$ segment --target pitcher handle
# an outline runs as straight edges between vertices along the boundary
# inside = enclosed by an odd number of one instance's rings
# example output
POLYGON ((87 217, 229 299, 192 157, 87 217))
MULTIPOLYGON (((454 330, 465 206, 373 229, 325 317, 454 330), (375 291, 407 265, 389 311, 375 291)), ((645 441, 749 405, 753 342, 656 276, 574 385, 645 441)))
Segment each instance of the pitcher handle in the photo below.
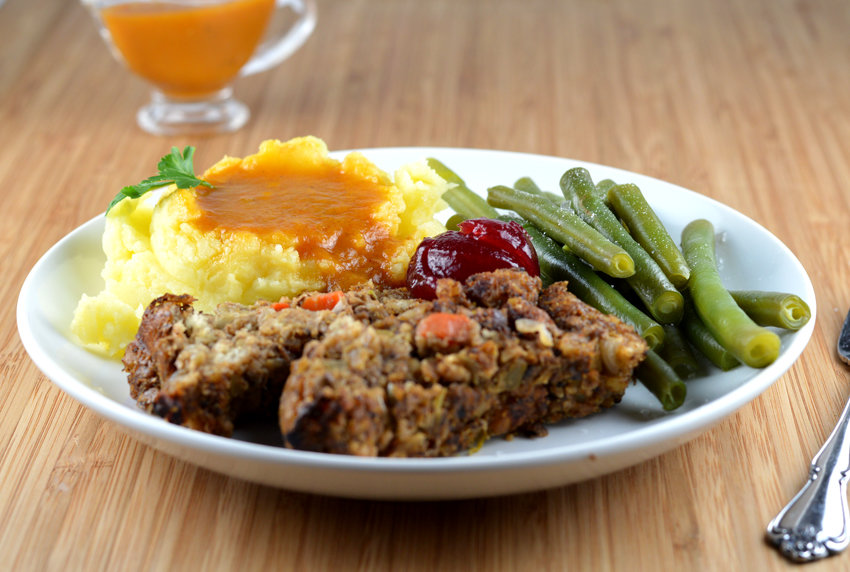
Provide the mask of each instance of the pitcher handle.
POLYGON ((315 0, 275 0, 275 12, 288 7, 300 16, 282 36, 268 39, 260 44, 252 57, 242 68, 239 75, 244 76, 250 75, 265 71, 275 66, 284 60, 301 47, 314 30, 316 23, 316 16, 317 10, 315 0))

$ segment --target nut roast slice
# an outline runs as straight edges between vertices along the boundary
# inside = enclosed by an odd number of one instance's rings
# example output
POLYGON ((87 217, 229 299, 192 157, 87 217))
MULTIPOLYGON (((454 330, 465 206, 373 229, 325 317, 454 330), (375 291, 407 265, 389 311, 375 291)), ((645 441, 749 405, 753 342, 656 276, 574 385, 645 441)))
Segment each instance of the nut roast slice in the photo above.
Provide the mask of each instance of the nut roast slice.
POLYGON ((445 456, 475 449, 492 436, 545 435, 547 424, 591 414, 619 403, 647 346, 631 327, 584 304, 567 291, 566 283, 557 283, 541 290, 540 280, 518 270, 500 270, 473 275, 463 283, 441 279, 433 302, 409 297, 405 289, 377 289, 368 284, 345 293, 333 309, 313 311, 299 307, 308 294, 286 301, 286 308, 264 302, 249 306, 224 304, 211 313, 195 312, 190 297, 168 294, 153 301, 145 313, 136 339, 129 345, 123 359, 133 397, 143 409, 177 424, 220 435, 230 435, 236 425, 246 418, 277 417, 285 446, 304 450, 370 456, 445 456))

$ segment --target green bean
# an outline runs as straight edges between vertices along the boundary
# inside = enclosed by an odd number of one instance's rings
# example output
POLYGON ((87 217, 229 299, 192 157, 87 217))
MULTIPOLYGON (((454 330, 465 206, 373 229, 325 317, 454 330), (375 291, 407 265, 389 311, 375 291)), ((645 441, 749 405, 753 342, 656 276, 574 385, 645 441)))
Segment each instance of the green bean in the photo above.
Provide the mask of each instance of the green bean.
POLYGON ((530 193, 535 194, 542 194, 543 192, 537 184, 529 177, 521 177, 514 183, 513 187, 519 190, 530 193))
POLYGON ((599 193, 603 198, 607 197, 609 190, 617 184, 611 179, 605 179, 596 183, 596 188, 599 193))
POLYGON ((626 277, 634 273, 634 262, 626 251, 606 238, 571 211, 553 204, 545 198, 504 186, 498 186, 488 189, 488 202, 493 206, 512 210, 535 225, 548 235, 568 248, 571 252, 585 260, 596 269, 614 277, 626 277))
POLYGON ((685 300, 684 316, 680 326, 687 340, 705 357, 713 364, 723 371, 728 371, 740 365, 740 361, 731 353, 722 346, 708 329, 697 314, 690 297, 686 292, 685 300))
POLYGON ((659 354, 674 370, 681 379, 689 379, 698 374, 701 368, 689 344, 678 326, 670 325, 663 326, 664 332, 664 343, 656 350, 659 354))
POLYGON ((515 189, 544 197, 550 200, 556 205, 560 205, 563 201, 562 197, 550 192, 544 191, 529 177, 522 177, 515 182, 513 186, 515 189))
POLYGON ((689 288, 697 313, 711 332, 723 346, 744 363, 752 367, 763 367, 769 365, 779 356, 780 340, 776 334, 754 323, 738 305, 723 285, 716 266, 715 251, 715 235, 713 225, 705 219, 697 219, 686 226, 682 233, 682 248, 687 262, 691 269, 689 288))
POLYGON ((459 224, 465 220, 467 220, 467 217, 463 215, 455 213, 449 217, 445 225, 447 230, 455 230, 455 231, 459 229, 459 224))
POLYGON ((797 330, 803 327, 809 320, 811 316, 811 311, 808 305, 798 296, 793 294, 778 292, 747 290, 729 291, 737 304, 755 323, 761 326, 771 326, 791 330, 797 330))
POLYGON ((494 218, 498 216, 498 211, 488 204, 485 199, 469 189, 463 179, 436 158, 428 158, 427 163, 441 178, 454 185, 441 195, 443 199, 457 213, 467 218, 494 218))
POLYGON ((586 169, 579 167, 568 170, 561 179, 560 185, 565 197, 572 202, 575 211, 610 240, 622 247, 633 259, 635 266, 635 272, 627 281, 646 305, 651 315, 660 323, 678 323, 681 319, 683 308, 682 295, 670 281, 658 265, 644 249, 633 239, 597 193, 589 173, 586 169))
POLYGON ((635 376, 661 403, 664 411, 671 411, 681 406, 685 399, 687 391, 686 385, 678 376, 671 366, 652 350, 648 350, 645 359, 635 368, 635 376))
POLYGON ((681 289, 686 286, 690 274, 690 270, 680 250, 638 187, 632 184, 622 184, 611 187, 607 193, 607 203, 628 229, 631 235, 656 262, 675 287, 681 289))
POLYGON ((614 315, 632 326, 645 340, 651 349, 660 345, 664 339, 664 331, 660 325, 625 299, 622 295, 607 283, 586 264, 571 253, 563 250, 550 238, 534 225, 525 220, 512 217, 511 219, 523 225, 537 253, 542 279, 546 285, 559 281, 566 280, 570 292, 584 302, 604 313, 614 315))

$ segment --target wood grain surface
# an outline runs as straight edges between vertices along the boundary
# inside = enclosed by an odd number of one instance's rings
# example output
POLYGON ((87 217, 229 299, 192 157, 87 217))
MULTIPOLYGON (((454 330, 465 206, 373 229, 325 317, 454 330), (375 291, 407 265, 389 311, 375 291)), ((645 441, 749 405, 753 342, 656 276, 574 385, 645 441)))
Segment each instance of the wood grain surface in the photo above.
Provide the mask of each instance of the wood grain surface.
MULTIPOLYGON (((134 123, 135 112, 148 98, 148 89, 110 56, 85 8, 70 0, 8 0, 0 9, 0 291, 7 303, 0 307, 0 570, 781 570, 794 568, 764 542, 764 526, 805 480, 809 461, 829 432, 850 392, 850 374, 834 354, 837 333, 850 303, 850 223, 850 5, 844 0, 523 0, 320 0, 318 29, 303 48, 273 71, 238 81, 235 92, 254 112, 249 125, 237 133, 217 136, 161 138, 142 133, 134 123), (509 497, 451 502, 413 503, 342 500, 267 488, 208 472, 140 444, 57 389, 31 362, 18 339, 14 305, 27 272, 49 247, 74 228, 101 212, 118 189, 145 177, 170 145, 197 145, 196 165, 206 167, 225 154, 246 155, 264 139, 307 135, 321 136, 333 149, 417 145, 489 148, 562 156, 620 167, 670 181, 720 200, 766 226, 798 256, 814 282, 819 313, 813 337, 799 361, 764 394, 686 445, 629 469, 572 486, 509 497)), ((814 571, 850 569, 850 553, 807 566, 814 571)))

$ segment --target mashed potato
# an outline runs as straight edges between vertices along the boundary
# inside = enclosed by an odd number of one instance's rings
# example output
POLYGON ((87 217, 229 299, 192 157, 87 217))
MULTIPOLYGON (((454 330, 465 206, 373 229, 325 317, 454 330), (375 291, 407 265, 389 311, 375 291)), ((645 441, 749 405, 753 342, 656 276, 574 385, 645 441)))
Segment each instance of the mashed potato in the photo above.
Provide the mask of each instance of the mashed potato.
POLYGON ((71 328, 81 345, 108 356, 119 356, 136 332, 143 311, 150 301, 166 292, 192 294, 201 310, 210 310, 225 300, 249 304, 261 299, 275 300, 305 291, 344 288, 366 280, 389 286, 402 285, 410 258, 421 239, 446 230, 433 216, 445 206, 440 197, 448 186, 424 161, 400 167, 392 178, 356 152, 339 161, 329 158, 324 142, 311 136, 284 142, 274 140, 263 142, 257 154, 240 159, 226 156, 201 177, 215 186, 212 190, 168 187, 119 203, 107 214, 103 245, 107 260, 102 273, 106 287, 95 296, 83 295, 75 311, 71 328))

